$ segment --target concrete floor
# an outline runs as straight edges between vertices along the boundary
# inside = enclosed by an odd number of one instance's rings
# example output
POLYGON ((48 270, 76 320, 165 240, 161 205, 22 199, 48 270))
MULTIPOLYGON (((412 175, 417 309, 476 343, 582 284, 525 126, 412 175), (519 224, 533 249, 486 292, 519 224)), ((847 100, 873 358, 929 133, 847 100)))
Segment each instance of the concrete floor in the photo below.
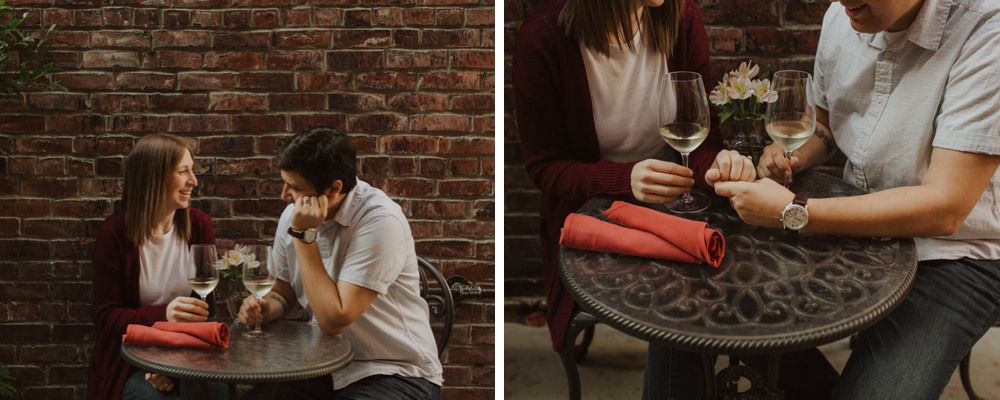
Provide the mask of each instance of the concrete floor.
MULTIPOLYGON (((504 385, 503 390, 505 399, 568 399, 568 392, 564 370, 556 353, 551 350, 547 329, 514 323, 504 323, 504 385)), ((639 399, 641 395, 641 378, 645 367, 646 343, 628 336, 602 324, 598 324, 594 340, 586 359, 579 367, 583 399, 639 399)), ((971 364, 973 386, 978 394, 986 399, 1000 399, 1000 328, 995 327, 975 346, 971 364)), ((848 345, 846 339, 820 348, 838 370, 842 369, 849 355, 848 345)), ((967 399, 956 371, 941 399, 967 399)))

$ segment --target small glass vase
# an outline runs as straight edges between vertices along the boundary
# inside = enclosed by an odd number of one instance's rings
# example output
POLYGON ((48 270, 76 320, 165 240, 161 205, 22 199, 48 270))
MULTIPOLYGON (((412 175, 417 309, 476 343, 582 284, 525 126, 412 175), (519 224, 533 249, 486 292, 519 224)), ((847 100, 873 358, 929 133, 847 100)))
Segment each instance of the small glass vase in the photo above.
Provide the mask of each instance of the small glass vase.
POLYGON ((750 155, 755 166, 756 166, 765 146, 767 145, 763 131, 764 127, 764 118, 731 118, 723 124, 723 131, 726 144, 728 149, 737 151, 742 155, 750 155))
POLYGON ((218 303, 221 303, 219 308, 219 317, 233 318, 235 324, 238 320, 237 316, 240 308, 245 297, 249 295, 241 280, 221 279, 216 290, 218 294, 218 303))

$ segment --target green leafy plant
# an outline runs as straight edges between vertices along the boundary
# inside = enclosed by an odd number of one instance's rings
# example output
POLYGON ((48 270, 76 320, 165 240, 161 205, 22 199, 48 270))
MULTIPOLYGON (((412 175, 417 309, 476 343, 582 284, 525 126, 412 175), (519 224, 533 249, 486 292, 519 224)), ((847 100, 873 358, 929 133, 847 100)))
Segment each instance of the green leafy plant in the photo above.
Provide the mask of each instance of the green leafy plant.
POLYGON ((0 398, 13 398, 14 394, 13 389, 13 384, 14 378, 10 374, 9 370, 4 364, 0 364, 0 398))
POLYGON ((26 33, 20 26, 33 16, 27 12, 18 17, 13 8, 6 6, 6 0, 0 0, 0 95, 19 94, 21 90, 26 88, 67 90, 57 82, 44 79, 47 75, 60 70, 52 62, 42 63, 39 57, 45 52, 41 47, 56 27, 53 23, 39 36, 33 36, 26 33))

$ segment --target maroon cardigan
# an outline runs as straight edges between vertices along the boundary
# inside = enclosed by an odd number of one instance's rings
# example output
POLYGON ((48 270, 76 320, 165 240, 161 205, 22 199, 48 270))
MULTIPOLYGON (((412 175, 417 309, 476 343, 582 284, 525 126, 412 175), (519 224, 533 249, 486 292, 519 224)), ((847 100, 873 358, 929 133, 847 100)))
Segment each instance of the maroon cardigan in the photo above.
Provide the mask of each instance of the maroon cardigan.
MULTIPOLYGON (((142 307, 139 303, 139 287, 140 267, 139 248, 125 236, 124 211, 119 211, 107 218, 100 227, 97 236, 93 256, 93 319, 96 326, 96 340, 87 374, 88 382, 88 399, 93 400, 119 399, 131 367, 119 355, 122 337, 128 324, 151 325, 155 322, 166 320, 166 304, 142 307)), ((210 217, 202 211, 190 208, 191 230, 190 244, 215 244, 215 234, 210 217)))
MULTIPOLYGON (((547 297, 547 319, 554 348, 559 351, 574 308, 574 302, 563 286, 558 274, 558 237, 564 218, 595 195, 608 194, 635 201, 630 185, 631 171, 636 162, 616 163, 601 159, 586 71, 577 39, 567 36, 556 22, 566 0, 556 0, 540 7, 525 20, 516 36, 513 63, 513 84, 517 126, 523 149, 529 176, 542 193, 541 222, 542 263, 547 297)), ((694 71, 709 79, 709 42, 699 9, 693 0, 685 0, 685 7, 677 43, 668 64, 670 71, 694 71)), ((697 185, 704 187, 704 173, 709 169, 722 145, 722 139, 716 122, 709 137, 690 157, 690 165, 695 173, 697 185)))

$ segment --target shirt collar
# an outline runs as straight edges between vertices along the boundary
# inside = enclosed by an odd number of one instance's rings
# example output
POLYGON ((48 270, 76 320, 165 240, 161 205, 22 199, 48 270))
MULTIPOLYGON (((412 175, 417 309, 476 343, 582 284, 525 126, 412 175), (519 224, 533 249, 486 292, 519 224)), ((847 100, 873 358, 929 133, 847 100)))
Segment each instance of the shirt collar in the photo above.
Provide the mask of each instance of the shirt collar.
POLYGON ((332 220, 326 222, 335 222, 343 226, 349 226, 354 213, 355 199, 359 194, 359 185, 356 185, 351 191, 347 193, 341 205, 338 209, 332 220))
MULTIPOLYGON (((928 50, 935 51, 939 48, 949 14, 949 12, 954 0, 925 0, 914 21, 907 31, 906 40, 928 50)), ((876 47, 881 46, 875 39, 884 33, 875 34, 857 33, 860 39, 876 47)))

